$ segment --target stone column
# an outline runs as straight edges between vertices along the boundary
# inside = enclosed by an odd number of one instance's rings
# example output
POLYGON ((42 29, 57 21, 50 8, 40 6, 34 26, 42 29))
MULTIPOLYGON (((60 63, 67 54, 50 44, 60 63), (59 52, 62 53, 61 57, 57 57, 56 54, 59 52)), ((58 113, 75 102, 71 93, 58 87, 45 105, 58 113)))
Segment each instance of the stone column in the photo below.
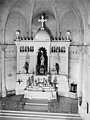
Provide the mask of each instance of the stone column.
MULTIPOLYGON (((88 20, 88 33, 90 33, 90 15, 89 13, 88 20)), ((89 38, 88 42, 90 45, 90 34, 88 34, 88 40, 89 38)))
POLYGON ((82 97, 82 92, 83 78, 83 65, 84 59, 83 61, 84 57, 83 50, 83 46, 80 46, 79 49, 79 56, 80 54, 79 59, 79 79, 78 83, 77 90, 78 97, 82 97))
POLYGON ((33 19, 32 15, 33 17, 33 12, 34 8, 35 0, 32 0, 30 4, 32 3, 32 6, 31 6, 29 11, 31 11, 30 16, 30 23, 29 21, 30 29, 30 37, 32 33, 32 17, 33 19))
MULTIPOLYGON (((20 50, 19 52, 20 43, 19 42, 15 42, 17 49, 17 73, 18 73, 22 72, 20 70, 20 50)), ((17 76, 18 76, 18 75, 17 74, 17 76)), ((18 79, 18 78, 17 77, 17 79, 18 79)))
MULTIPOLYGON (((88 94, 88 102, 89 102, 89 106, 90 106, 90 95, 89 95, 90 94, 90 8, 89 8, 89 16, 88 16, 88 33, 89 33, 89 38, 88 39, 89 46, 88 46, 88 84, 87 85, 88 86, 88 93, 87 93, 88 94)), ((89 5, 90 5, 90 1, 89 1, 89 5)), ((89 108, 90 108, 90 107, 89 108)))
POLYGON ((36 76, 36 72, 38 71, 36 71, 37 59, 37 53, 35 53, 34 56, 34 73, 36 76))
POLYGON ((88 69, 87 62, 88 58, 87 53, 87 46, 83 46, 83 55, 84 53, 83 57, 83 61, 84 59, 83 64, 83 68, 82 72, 83 70, 83 75, 82 88, 82 107, 83 113, 86 113, 86 108, 87 110, 86 106, 87 100, 88 95, 87 97, 88 87, 87 82, 88 78, 87 80, 88 74, 88 69))
POLYGON ((50 55, 48 55, 48 74, 50 71, 50 55))
POLYGON ((5 71, 5 50, 7 46, 4 44, 2 46, 1 44, 2 54, 2 97, 6 97, 6 84, 5 71))
POLYGON ((88 100, 90 105, 90 94, 89 96, 90 92, 90 46, 88 46, 88 100))
POLYGON ((84 48, 83 50, 84 46, 83 48, 84 40, 84 30, 82 30, 84 29, 80 30, 80 45, 82 45, 78 47, 79 51, 79 79, 77 87, 77 92, 78 102, 79 114, 81 111, 80 107, 81 109, 82 99, 83 90, 82 92, 83 86, 83 76, 84 62, 84 48))

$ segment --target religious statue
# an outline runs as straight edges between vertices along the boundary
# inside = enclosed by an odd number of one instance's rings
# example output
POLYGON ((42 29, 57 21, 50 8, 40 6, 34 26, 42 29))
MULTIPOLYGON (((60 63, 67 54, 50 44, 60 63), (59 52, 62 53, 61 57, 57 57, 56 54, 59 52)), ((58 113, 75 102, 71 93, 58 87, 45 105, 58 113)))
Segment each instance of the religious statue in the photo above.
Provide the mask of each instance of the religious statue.
POLYGON ((56 75, 53 82, 54 88, 56 91, 57 89, 57 77, 56 75))
POLYGON ((57 73, 58 75, 59 73, 59 64, 57 62, 55 65, 57 73))
POLYGON ((24 67, 26 71, 26 73, 28 73, 29 65, 29 63, 27 62, 25 62, 25 66, 24 67))
POLYGON ((36 69, 37 73, 37 74, 41 75, 45 75, 47 71, 47 61, 48 61, 46 49, 42 47, 38 50, 37 63, 36 69))
POLYGON ((41 66, 44 66, 44 63, 45 59, 43 55, 43 53, 40 58, 41 62, 41 66))
POLYGON ((27 80, 27 87, 31 86, 31 83, 30 76, 27 80))

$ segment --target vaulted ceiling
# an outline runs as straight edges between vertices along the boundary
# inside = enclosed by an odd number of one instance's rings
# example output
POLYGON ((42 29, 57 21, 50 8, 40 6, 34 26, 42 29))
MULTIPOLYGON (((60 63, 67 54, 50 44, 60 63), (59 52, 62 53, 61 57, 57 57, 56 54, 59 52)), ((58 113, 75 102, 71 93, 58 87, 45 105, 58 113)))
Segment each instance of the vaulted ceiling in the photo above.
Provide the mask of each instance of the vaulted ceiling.
POLYGON ((73 30, 77 28, 80 29, 84 29, 85 23, 86 25, 88 10, 89 6, 88 8, 87 6, 89 2, 89 0, 0 0, 0 24, 1 28, 8 29, 10 29, 10 27, 16 20, 19 25, 22 24, 22 26, 26 26, 28 30, 26 31, 32 30, 30 29, 35 29, 35 30, 39 28, 40 27, 40 23, 36 21, 38 21, 38 19, 42 13, 46 13, 46 14, 48 21, 46 23, 50 30, 55 31, 59 34, 59 32, 65 29, 73 29, 73 30), (13 20, 11 21, 9 20, 13 18, 13 20), (18 17, 19 21, 17 21, 17 19, 18 17), (20 24, 20 21, 24 21, 22 22, 20 24))
MULTIPOLYGON (((4 15, 5 14, 7 13, 7 17, 9 13, 10 15, 10 12, 14 10, 15 11, 19 12, 30 19, 32 19, 32 17, 35 19, 37 17, 43 12, 45 12, 48 16, 49 14, 49 19, 56 19, 57 22, 59 22, 63 17, 66 14, 70 11, 74 12, 77 16, 79 20, 82 19, 78 17, 81 17, 80 9, 82 8, 83 11, 83 9, 87 9, 87 0, 0 0, 0 15, 4 17, 5 19, 4 15), (81 8, 78 8, 78 6, 81 7, 81 8), (27 11, 27 12, 25 11, 26 9, 27 11), (3 15, 2 13, 4 12, 4 13, 3 15)), ((58 24, 60 23, 58 23, 56 23, 58 24)))

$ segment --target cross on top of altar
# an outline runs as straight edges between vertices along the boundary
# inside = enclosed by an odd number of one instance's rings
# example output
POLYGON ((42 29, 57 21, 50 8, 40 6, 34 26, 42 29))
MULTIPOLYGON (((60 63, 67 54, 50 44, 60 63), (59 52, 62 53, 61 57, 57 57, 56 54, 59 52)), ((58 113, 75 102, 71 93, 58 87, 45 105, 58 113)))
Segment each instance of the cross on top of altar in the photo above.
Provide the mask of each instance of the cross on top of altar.
POLYGON ((40 19, 37 21, 41 22, 41 29, 44 29, 44 23, 48 20, 44 18, 44 15, 42 15, 40 19))

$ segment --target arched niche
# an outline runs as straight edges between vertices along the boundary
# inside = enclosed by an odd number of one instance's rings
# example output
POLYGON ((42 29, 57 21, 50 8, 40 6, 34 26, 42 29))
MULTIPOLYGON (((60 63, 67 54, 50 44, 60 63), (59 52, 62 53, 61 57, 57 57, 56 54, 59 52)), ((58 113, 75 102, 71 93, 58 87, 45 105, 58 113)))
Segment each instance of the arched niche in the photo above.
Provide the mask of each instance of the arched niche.
POLYGON ((37 68, 36 66, 37 71, 36 69, 38 75, 42 74, 40 75, 46 75, 48 70, 48 60, 47 51, 45 47, 41 47, 38 49, 37 62, 37 68))

